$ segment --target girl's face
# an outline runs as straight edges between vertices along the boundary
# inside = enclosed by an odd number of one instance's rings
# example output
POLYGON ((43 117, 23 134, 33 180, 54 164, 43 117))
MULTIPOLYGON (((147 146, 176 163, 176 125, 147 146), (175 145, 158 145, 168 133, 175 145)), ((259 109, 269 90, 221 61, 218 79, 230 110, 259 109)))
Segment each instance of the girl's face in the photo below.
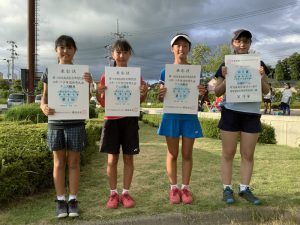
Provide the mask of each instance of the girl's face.
POLYGON ((238 54, 248 54, 251 44, 251 39, 245 37, 241 37, 241 38, 232 41, 232 46, 234 50, 235 53, 238 54))
POLYGON ((125 51, 114 49, 112 52, 112 58, 115 60, 117 68, 118 67, 127 67, 128 62, 131 55, 131 52, 129 51, 125 51))
POLYGON ((190 49, 190 45, 189 44, 186 40, 182 39, 177 39, 174 43, 171 50, 176 58, 178 58, 182 60, 186 60, 190 49))
POLYGON ((73 58, 76 52, 76 50, 73 46, 59 45, 58 45, 56 49, 56 53, 59 61, 59 64, 72 64, 73 58))

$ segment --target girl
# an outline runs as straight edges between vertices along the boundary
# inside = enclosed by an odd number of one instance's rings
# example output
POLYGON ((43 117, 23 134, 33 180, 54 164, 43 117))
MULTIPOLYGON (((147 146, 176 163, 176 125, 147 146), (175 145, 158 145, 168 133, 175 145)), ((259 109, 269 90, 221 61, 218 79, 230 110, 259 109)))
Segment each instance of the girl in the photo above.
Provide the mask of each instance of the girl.
MULTIPOLYGON (((85 124, 84 120, 67 120, 63 121, 53 120, 48 120, 48 142, 49 148, 53 153, 53 160, 54 164, 53 169, 53 175, 55 188, 57 196, 57 217, 60 218, 68 216, 73 217, 79 216, 79 211, 77 197, 80 172, 80 153, 84 148, 86 144, 86 137, 85 124), (69 201, 66 203, 65 196, 65 173, 66 165, 68 165, 69 191, 69 201)), ((74 39, 70 36, 62 35, 55 42, 55 49, 58 59, 58 64, 73 64, 73 58, 77 49, 74 39)), ((48 75, 46 71, 42 78, 43 84, 43 94, 40 107, 46 116, 55 114, 55 109, 48 107, 48 75)), ((91 73, 85 72, 83 78, 86 82, 91 83, 92 81, 91 73)))
MULTIPOLYGON (((100 152, 108 153, 107 164, 107 173, 110 190, 110 195, 107 202, 107 208, 111 208, 114 209, 118 207, 120 201, 124 208, 129 208, 134 207, 135 203, 133 199, 129 193, 129 189, 131 185, 134 169, 133 155, 138 154, 140 150, 139 148, 138 117, 105 117, 102 135, 101 134, 100 152), (123 190, 120 197, 117 190, 117 166, 119 158, 120 146, 122 146, 124 167, 123 190)), ((123 40, 117 40, 112 46, 112 57, 115 61, 114 65, 118 67, 127 67, 129 59, 133 52, 131 45, 126 40, 122 39, 123 40)), ((104 73, 101 77, 96 96, 101 105, 105 107, 105 77, 104 73)), ((140 97, 141 95, 140 102, 144 101, 147 95, 147 86, 141 78, 140 97)))
MULTIPOLYGON (((165 113, 163 116, 162 121, 158 130, 158 134, 166 137, 167 147, 167 157, 166 162, 167 174, 169 179, 170 185, 169 199, 172 204, 179 204, 181 201, 185 204, 190 204, 192 201, 192 194, 189 189, 189 186, 192 169, 192 152, 195 139, 203 136, 199 121, 197 115, 185 114, 179 114, 165 113), (177 159, 179 151, 179 144, 180 136, 182 136, 182 183, 181 190, 178 189, 177 182, 177 159)), ((184 34, 176 34, 174 38, 171 41, 171 50, 174 56, 174 64, 188 64, 187 57, 191 47, 191 41, 188 35, 184 34)), ((159 98, 162 102, 167 90, 164 86, 165 76, 165 69, 162 69, 160 77, 160 83, 159 98)), ((198 88, 201 95, 205 95, 205 87, 199 84, 198 88)))
MULTIPOLYGON (((241 159, 240 170, 241 182, 239 188, 239 196, 256 205, 261 204, 261 200, 254 196, 250 189, 249 185, 252 174, 254 162, 254 154, 255 148, 261 128, 260 117, 260 102, 234 103, 227 103, 225 95, 222 105, 221 118, 218 126, 221 132, 222 146, 221 169, 221 174, 224 188, 223 193, 223 199, 228 205, 235 202, 233 194, 231 182, 232 178, 232 166, 238 141, 240 138, 240 149, 241 159)), ((233 33, 231 44, 235 54, 248 54, 252 40, 252 34, 246 30, 238 30, 233 33)), ((216 97, 225 94, 227 69, 223 63, 216 73, 217 83, 215 89, 216 97)), ((269 86, 267 80, 267 75, 269 72, 265 65, 261 60, 261 65, 258 69, 261 76, 262 93, 266 95, 269 91, 269 86)))
POLYGON ((285 83, 283 92, 282 93, 281 106, 283 111, 283 115, 285 115, 287 112, 287 115, 290 115, 290 105, 292 94, 290 83, 285 83))

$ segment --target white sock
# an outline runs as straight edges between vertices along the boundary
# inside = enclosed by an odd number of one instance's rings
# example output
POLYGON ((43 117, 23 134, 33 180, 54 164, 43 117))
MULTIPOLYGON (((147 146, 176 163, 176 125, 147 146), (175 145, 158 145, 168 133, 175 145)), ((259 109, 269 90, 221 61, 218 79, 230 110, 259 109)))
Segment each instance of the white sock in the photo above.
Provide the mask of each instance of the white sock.
POLYGON ((76 201, 77 197, 76 195, 75 195, 69 195, 69 201, 75 199, 76 201))
POLYGON ((58 197, 57 195, 57 200, 62 201, 62 200, 65 201, 65 196, 63 195, 59 195, 58 197))
POLYGON ((243 191, 247 189, 248 187, 249 189, 249 185, 240 184, 240 191, 243 191))
POLYGON ((110 194, 112 195, 113 193, 117 193, 118 195, 118 190, 116 189, 112 189, 114 190, 110 190, 110 194))
POLYGON ((223 184, 223 189, 225 190, 228 186, 232 191, 232 185, 229 185, 223 184))
POLYGON ((122 195, 129 192, 129 190, 128 189, 124 189, 123 188, 122 195))
POLYGON ((177 184, 173 185, 170 185, 172 191, 174 189, 178 189, 178 188, 177 184))
POLYGON ((189 185, 182 184, 181 189, 185 189, 189 190, 189 185))

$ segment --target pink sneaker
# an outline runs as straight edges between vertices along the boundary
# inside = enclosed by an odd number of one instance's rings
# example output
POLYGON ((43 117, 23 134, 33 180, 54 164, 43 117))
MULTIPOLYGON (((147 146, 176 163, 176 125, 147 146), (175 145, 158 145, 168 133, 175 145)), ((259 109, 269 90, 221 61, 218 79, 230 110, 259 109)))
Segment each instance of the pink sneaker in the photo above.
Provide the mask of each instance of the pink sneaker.
POLYGON ((120 198, 120 201, 124 208, 130 208, 134 207, 135 203, 133 199, 129 194, 127 191, 126 193, 122 194, 120 198))
POLYGON ((118 207, 119 199, 119 195, 115 192, 111 194, 107 202, 107 203, 106 207, 110 209, 116 209, 118 207))
POLYGON ((180 193, 179 189, 177 188, 172 188, 174 189, 170 190, 169 195, 169 199, 172 205, 173 204, 179 204, 181 200, 180 193))
POLYGON ((181 194, 182 202, 185 204, 189 204, 193 201, 192 194, 188 189, 185 188, 181 190, 181 194))

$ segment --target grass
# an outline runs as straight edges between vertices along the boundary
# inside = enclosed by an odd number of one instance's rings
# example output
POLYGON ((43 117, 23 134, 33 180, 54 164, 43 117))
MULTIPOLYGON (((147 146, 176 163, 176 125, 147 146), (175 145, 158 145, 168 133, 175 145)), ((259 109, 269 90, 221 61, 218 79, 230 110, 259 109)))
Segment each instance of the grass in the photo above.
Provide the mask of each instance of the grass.
MULTIPOLYGON (((252 206, 237 197, 237 203, 233 206, 226 206, 221 200, 222 184, 220 180, 220 162, 221 144, 220 140, 204 138, 197 139, 194 148, 194 166, 190 185, 194 195, 194 202, 190 205, 170 205, 167 193, 169 189, 165 168, 166 144, 164 138, 156 135, 156 128, 140 123, 140 137, 141 151, 139 155, 135 157, 135 171, 131 191, 137 203, 136 208, 128 209, 107 210, 105 206, 109 191, 106 178, 106 155, 95 152, 91 163, 82 168, 80 186, 78 195, 82 212, 81 217, 76 219, 69 218, 58 220, 54 217, 54 201, 55 193, 53 189, 34 196, 26 197, 0 207, 0 224, 96 224, 122 218, 135 218, 154 215, 174 214, 178 213, 188 219, 203 215, 206 218, 210 217, 216 221, 223 216, 230 219, 228 224, 244 224, 240 220, 238 215, 248 216, 254 224, 280 225, 285 224, 297 224, 300 219, 296 217, 300 210, 300 180, 298 175, 300 168, 300 149, 276 145, 258 145, 256 150, 255 165, 252 182, 255 194, 262 198, 264 205, 258 207, 252 206), (284 216, 288 213, 288 219, 284 216), (220 215, 215 217, 211 215, 220 215)), ((234 163, 233 183, 235 191, 239 182, 239 163, 240 157, 237 153, 234 163)), ((122 188, 122 161, 119 162, 118 189, 122 188)), ((180 175, 181 175, 180 167, 181 158, 178 158, 178 183, 181 183, 180 175)), ((187 224, 195 224, 191 222, 187 224)))

